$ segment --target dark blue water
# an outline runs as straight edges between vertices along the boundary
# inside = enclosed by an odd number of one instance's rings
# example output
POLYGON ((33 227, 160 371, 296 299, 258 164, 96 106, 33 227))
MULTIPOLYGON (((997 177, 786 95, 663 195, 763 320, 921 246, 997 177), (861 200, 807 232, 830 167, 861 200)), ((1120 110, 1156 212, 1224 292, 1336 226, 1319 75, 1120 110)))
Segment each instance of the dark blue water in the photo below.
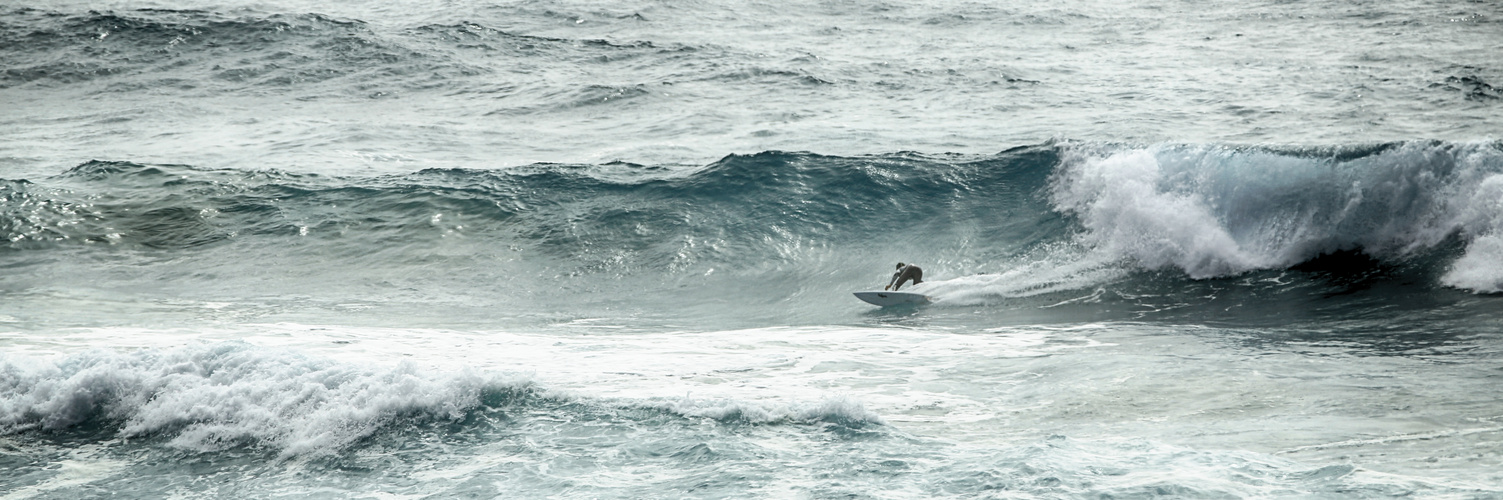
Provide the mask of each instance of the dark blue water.
POLYGON ((258 4, 128 2, 0 6, 0 400, 0 495, 7 498, 361 496, 803 498, 1198 497, 1488 497, 1500 495, 1499 293, 1503 286, 1503 143, 1498 142, 1503 11, 1490 4, 1056 4, 1016 7, 930 1, 916 4, 400 3, 323 5, 291 0, 258 4), (876 309, 849 296, 884 284, 898 261, 922 265, 929 306, 876 309))

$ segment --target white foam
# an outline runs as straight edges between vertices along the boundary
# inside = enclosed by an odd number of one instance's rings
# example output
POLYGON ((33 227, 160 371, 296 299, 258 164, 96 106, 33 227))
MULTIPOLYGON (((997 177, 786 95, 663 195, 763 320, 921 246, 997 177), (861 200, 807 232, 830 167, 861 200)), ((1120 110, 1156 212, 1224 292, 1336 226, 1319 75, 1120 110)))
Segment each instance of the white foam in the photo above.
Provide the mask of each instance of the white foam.
POLYGON ((1090 246, 1108 255, 1130 258, 1151 269, 1175 267, 1196 278, 1223 275, 1271 264, 1268 257, 1247 251, 1218 219, 1204 193, 1166 189, 1162 184, 1166 174, 1152 150, 1134 150, 1097 159, 1081 161, 1066 170, 1055 186, 1054 198, 1058 209, 1078 213, 1087 232, 1081 236, 1090 246))

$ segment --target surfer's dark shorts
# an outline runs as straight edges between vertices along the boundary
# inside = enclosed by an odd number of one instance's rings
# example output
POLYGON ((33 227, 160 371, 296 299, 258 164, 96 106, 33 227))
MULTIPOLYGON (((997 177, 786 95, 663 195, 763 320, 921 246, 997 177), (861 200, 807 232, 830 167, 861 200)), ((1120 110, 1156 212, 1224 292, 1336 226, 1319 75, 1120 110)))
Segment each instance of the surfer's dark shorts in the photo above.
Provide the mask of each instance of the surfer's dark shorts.
POLYGON ((922 270, 916 266, 908 266, 902 273, 897 281, 896 286, 900 287, 907 281, 911 279, 914 285, 922 283, 922 270))

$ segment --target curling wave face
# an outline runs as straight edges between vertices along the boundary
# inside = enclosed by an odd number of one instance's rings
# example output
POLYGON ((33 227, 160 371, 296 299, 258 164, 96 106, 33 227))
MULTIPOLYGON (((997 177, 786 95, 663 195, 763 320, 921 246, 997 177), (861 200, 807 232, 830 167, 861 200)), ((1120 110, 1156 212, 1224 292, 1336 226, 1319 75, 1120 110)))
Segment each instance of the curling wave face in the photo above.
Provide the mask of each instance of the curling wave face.
POLYGON ((81 277, 121 273, 118 262, 135 263, 132 279, 180 283, 202 294, 234 302, 276 290, 298 290, 314 301, 472 305, 569 314, 570 303, 673 318, 656 304, 671 302, 691 317, 717 317, 725 300, 746 302, 753 316, 775 309, 794 321, 817 321, 847 290, 874 287, 892 261, 922 262, 931 281, 920 290, 950 305, 1032 310, 1063 302, 1216 309, 1197 298, 1218 287, 1248 293, 1233 305, 1257 307, 1257 293, 1296 290, 1316 301, 1331 293, 1389 283, 1418 283, 1417 294, 1447 302, 1447 289, 1484 293, 1499 292, 1503 269, 1498 263, 1503 156, 1497 143, 1406 142, 1360 147, 1288 149, 1215 145, 1135 146, 1061 141, 979 157, 903 154, 851 157, 779 152, 730 156, 704 167, 540 164, 501 170, 431 169, 403 175, 356 177, 94 161, 49 178, 8 180, 4 186, 3 254, 25 272, 9 278, 24 289, 67 268, 82 268, 81 277))

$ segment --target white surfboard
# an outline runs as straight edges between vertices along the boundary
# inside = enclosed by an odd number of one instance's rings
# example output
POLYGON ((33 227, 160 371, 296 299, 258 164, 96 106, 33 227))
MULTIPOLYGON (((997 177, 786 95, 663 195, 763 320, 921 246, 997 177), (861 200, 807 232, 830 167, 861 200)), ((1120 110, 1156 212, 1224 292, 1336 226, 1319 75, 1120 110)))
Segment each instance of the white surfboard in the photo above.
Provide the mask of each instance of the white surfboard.
POLYGON ((857 298, 871 304, 884 307, 900 305, 913 305, 926 304, 932 301, 928 297, 922 294, 909 292, 878 291, 853 292, 857 298))

